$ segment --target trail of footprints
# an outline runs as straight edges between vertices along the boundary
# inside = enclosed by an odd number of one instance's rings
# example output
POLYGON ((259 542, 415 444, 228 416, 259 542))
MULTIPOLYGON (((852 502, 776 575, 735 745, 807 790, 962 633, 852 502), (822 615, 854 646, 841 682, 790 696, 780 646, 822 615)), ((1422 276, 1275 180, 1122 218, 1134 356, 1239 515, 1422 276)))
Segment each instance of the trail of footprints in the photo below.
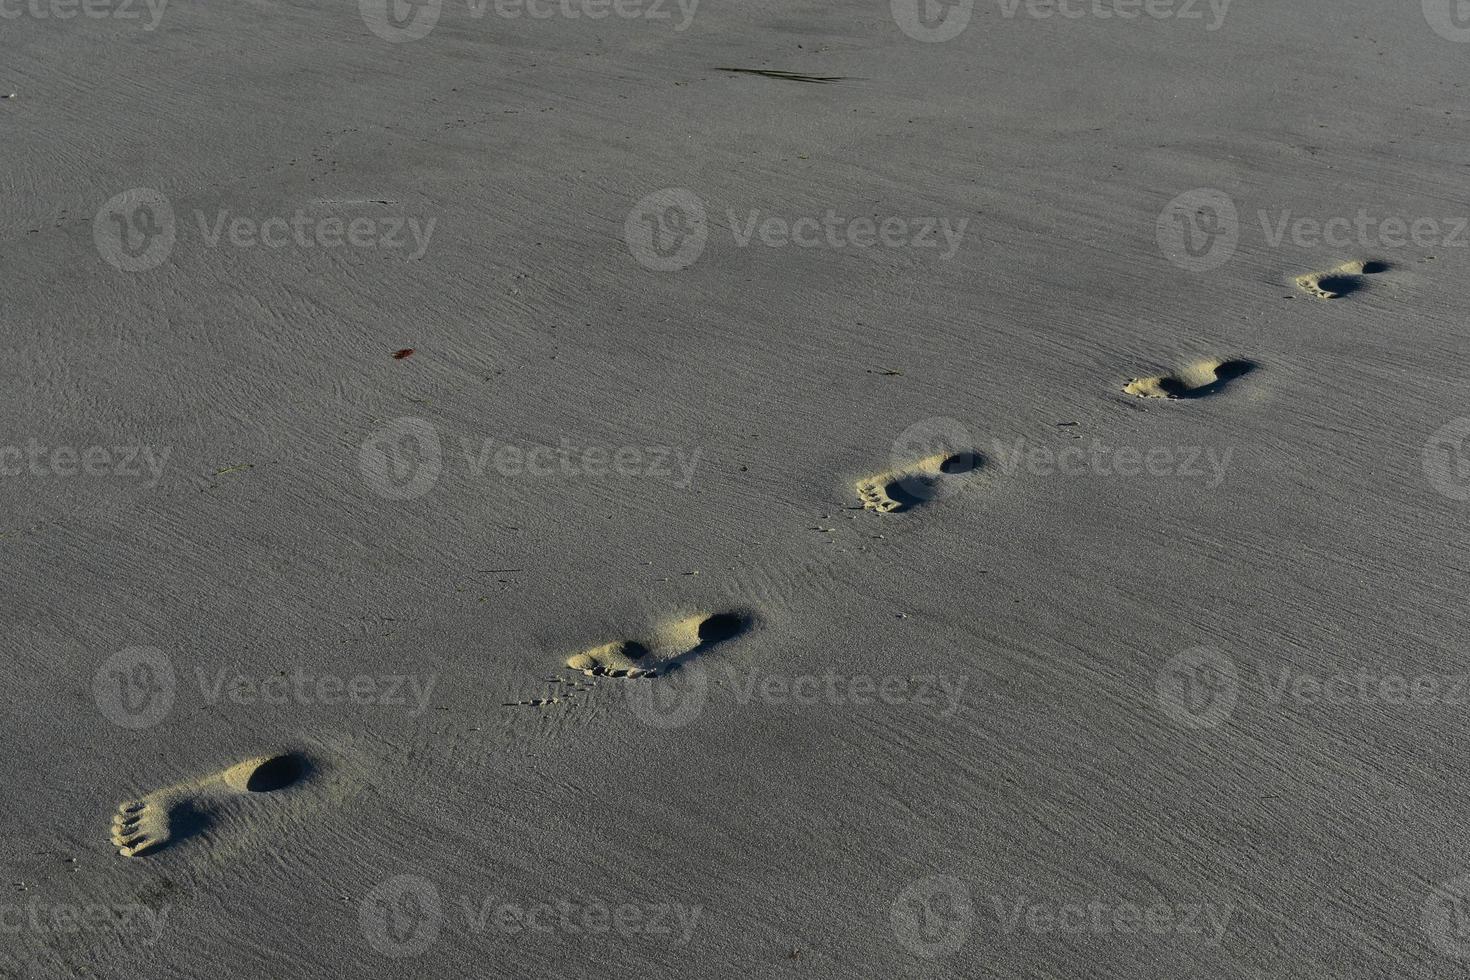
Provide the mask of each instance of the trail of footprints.
MULTIPOLYGON (((162 789, 120 805, 112 819, 111 842, 122 856, 137 857, 209 830, 219 818, 252 803, 252 797, 285 791, 308 777, 310 767, 302 754, 289 753, 248 759, 203 778, 162 789)), ((550 678, 560 691, 542 698, 505 702, 507 706, 547 707, 572 701, 603 679, 651 681, 674 672, 684 664, 749 631, 756 619, 748 609, 680 616, 656 628, 646 638, 613 640, 574 653, 563 666, 581 676, 576 679, 550 678)), ((958 448, 928 455, 857 480, 852 490, 863 508, 884 515, 904 512, 940 497, 943 484, 979 468, 983 458, 971 450, 958 448)), ((1151 399, 1198 399, 1221 393, 1258 367, 1255 362, 1239 358, 1197 361, 1169 374, 1129 379, 1122 388, 1128 394, 1151 399)), ((1382 261, 1359 260, 1295 278, 1299 288, 1316 298, 1337 299, 1363 289, 1367 278, 1390 268, 1382 261)))
MULTIPOLYGON (((658 632, 650 644, 637 640, 615 640, 581 651, 568 659, 565 666, 590 678, 649 680, 675 669, 680 661, 708 646, 699 631, 719 622, 735 622, 735 614, 686 617, 658 632)), ((973 449, 953 447, 947 451, 918 455, 910 462, 858 479, 852 489, 864 509, 885 515, 903 512, 942 497, 945 482, 972 472, 984 461, 973 449)), ((1128 379, 1122 391, 1141 398, 1179 400, 1198 399, 1220 394, 1260 367, 1255 361, 1239 358, 1197 360, 1171 373, 1128 379)), ((1338 298, 1362 288, 1363 277, 1387 271, 1388 264, 1377 260, 1356 260, 1322 272, 1296 277, 1297 286, 1319 298, 1338 298)), ((511 702, 507 705, 546 707, 570 701, 577 694, 590 690, 594 681, 571 683, 554 677, 548 682, 563 685, 561 694, 511 702)))
MULTIPOLYGON (((1196 399, 1218 394, 1228 389, 1235 380, 1256 370, 1259 365, 1247 358, 1200 360, 1168 374, 1129 379, 1122 388, 1125 392, 1142 398, 1163 399, 1196 399)), ((1342 263, 1329 269, 1296 276, 1294 282, 1298 288, 1315 298, 1327 300, 1343 298, 1366 288, 1371 277, 1388 271, 1392 266, 1383 260, 1358 259, 1342 263)))

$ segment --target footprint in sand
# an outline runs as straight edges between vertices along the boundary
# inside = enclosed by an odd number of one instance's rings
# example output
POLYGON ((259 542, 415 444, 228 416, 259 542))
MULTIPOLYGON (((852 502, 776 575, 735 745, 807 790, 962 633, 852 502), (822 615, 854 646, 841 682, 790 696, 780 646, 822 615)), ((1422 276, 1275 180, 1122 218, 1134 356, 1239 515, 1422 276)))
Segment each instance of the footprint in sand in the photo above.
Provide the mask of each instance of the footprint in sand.
POLYGON ((1199 361, 1173 374, 1129 380, 1122 389, 1127 393, 1146 398, 1190 399, 1206 397, 1220 392, 1234 380, 1256 369, 1257 365, 1248 359, 1199 361))
POLYGON ((305 758, 295 752, 278 755, 253 758, 202 779, 173 786, 120 805, 112 821, 111 840, 124 857, 135 857, 196 834, 206 829, 215 815, 235 802, 251 795, 275 792, 301 782, 310 768, 305 758))
POLYGON ((1368 283, 1364 276, 1375 275, 1387 271, 1390 267, 1387 262, 1375 260, 1354 260, 1342 264, 1329 270, 1302 275, 1295 278, 1295 283, 1307 293, 1321 299, 1331 299, 1340 298, 1364 288, 1368 283))
POLYGON ((754 623, 755 617, 744 610, 711 614, 699 613, 683 617, 659 629, 647 644, 636 641, 615 641, 594 647, 568 658, 565 666, 589 676, 633 679, 658 677, 677 669, 684 663, 708 652, 716 646, 746 632, 754 623))
POLYGON ((882 513, 900 512, 933 500, 943 495, 946 477, 960 476, 976 470, 982 463, 980 455, 972 451, 935 453, 910 464, 858 480, 854 488, 864 507, 882 513))

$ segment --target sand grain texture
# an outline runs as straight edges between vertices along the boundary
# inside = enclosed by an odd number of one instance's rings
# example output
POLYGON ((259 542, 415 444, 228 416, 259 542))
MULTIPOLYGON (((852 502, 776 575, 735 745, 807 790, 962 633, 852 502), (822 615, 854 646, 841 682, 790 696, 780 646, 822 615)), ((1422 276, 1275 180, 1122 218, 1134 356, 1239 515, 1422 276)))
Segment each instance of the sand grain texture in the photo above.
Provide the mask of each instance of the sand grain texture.
POLYGON ((123 20, 18 18, 4 21, 0 243, 7 348, 0 397, 9 445, 168 447, 158 478, 21 473, 0 478, 1 646, 7 665, 0 785, 10 806, 4 905, 168 909, 165 921, 77 931, 29 924, 0 941, 0 975, 27 977, 601 977, 1462 976, 1464 962, 1426 907, 1467 868, 1470 739, 1463 704, 1283 696, 1297 677, 1463 675, 1467 505, 1425 475, 1426 444, 1467 410, 1467 250, 1271 240, 1279 216, 1465 216, 1465 46, 1435 35, 1416 3, 1232 4, 1223 22, 1015 16, 978 3, 963 35, 937 44, 905 37, 887 3, 700 4, 692 23, 486 16, 449 2, 428 37, 392 45, 370 33, 354 4, 174 4, 150 32, 123 20), (434 218, 428 248, 241 247, 206 241, 221 214, 263 219, 434 218), (941 218, 965 230, 956 249, 740 244, 751 217, 818 218, 941 218), (93 219, 112 196, 140 186, 167 196, 178 231, 169 259, 147 272, 120 272, 99 257, 93 219), (706 208, 707 242, 688 267, 664 273, 637 262, 624 235, 637 201, 667 188, 690 190, 706 208), (1173 196, 1214 187, 1239 207, 1239 244, 1220 267, 1192 272, 1160 251, 1159 219, 1173 196), (1040 930, 1014 909, 1090 902, 1230 910, 1224 932, 1040 930), (502 903, 701 910, 689 930, 498 929, 479 910, 502 903), (1162 707, 1161 676, 1200 647, 1224 653, 1240 676, 1229 711, 1203 728, 1162 707), (129 729, 98 708, 97 687, 165 677, 101 669, 132 647, 163 652, 173 703, 154 723, 129 729), (639 473, 496 472, 496 448, 639 447, 639 473), (939 419, 964 428, 980 465, 963 474, 923 471, 909 507, 889 490, 920 459, 907 433, 939 419), (441 464, 424 493, 385 495, 374 479, 426 472, 363 448, 386 432, 410 449, 432 430, 441 464), (240 791, 227 767, 285 751, 318 765, 276 792, 240 791), (691 613, 747 612, 756 624, 694 657, 706 639, 660 632, 691 613), (377 682, 375 703, 293 694, 296 674, 377 682), (1200 399, 1187 366, 1234 359, 1256 366, 1200 399), (683 661, 664 677, 599 676, 667 658, 683 661), (648 447, 680 450, 653 476, 648 447))

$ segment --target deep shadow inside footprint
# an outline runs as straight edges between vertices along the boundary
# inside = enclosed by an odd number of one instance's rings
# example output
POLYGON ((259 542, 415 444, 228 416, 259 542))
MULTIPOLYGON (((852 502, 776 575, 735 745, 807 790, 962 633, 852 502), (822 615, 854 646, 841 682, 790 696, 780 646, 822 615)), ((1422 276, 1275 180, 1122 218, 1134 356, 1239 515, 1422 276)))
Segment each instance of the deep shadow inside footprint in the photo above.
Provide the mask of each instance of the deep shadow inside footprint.
POLYGON ((982 458, 978 452, 966 450, 950 455, 939 465, 940 472, 946 475, 959 475, 971 472, 980 466, 982 458))
POLYGON ((306 775, 308 766, 305 757, 295 753, 289 753, 271 758, 262 763, 248 775, 244 787, 248 792, 257 793, 273 792, 287 787, 299 781, 306 775))
POLYGON ((1176 399, 1196 399, 1215 394, 1225 389, 1233 380, 1253 371, 1259 366, 1253 361, 1240 359, 1200 361, 1172 374, 1132 379, 1123 387, 1124 392, 1143 398, 1176 399))
POLYGON ((308 776, 313 766, 305 754, 296 751, 270 756, 257 756, 210 775, 162 789, 120 805, 113 817, 110 838, 123 857, 134 857, 170 846, 204 832, 230 808, 231 802, 251 795, 276 792, 294 785, 308 776))
POLYGON ((748 612, 739 611, 709 615, 699 622, 695 630, 695 645, 682 653, 669 658, 660 667, 657 673, 662 674, 677 670, 684 663, 708 652, 718 645, 741 635, 748 631, 754 623, 755 617, 748 612))
POLYGON ((903 512, 926 502, 933 497, 932 489, 937 479, 931 476, 910 475, 891 482, 884 487, 884 493, 898 505, 891 512, 903 512))
POLYGON ((697 632, 700 647, 711 645, 733 638, 743 632, 749 626, 749 617, 739 613, 723 613, 712 615, 699 624, 697 632))
MULTIPOLYGON (((225 783, 238 792, 251 793, 267 793, 279 791, 297 783, 307 776, 309 765, 306 757, 298 753, 286 753, 257 761, 244 763, 225 772, 225 783)), ((170 807, 168 815, 169 836, 160 849, 197 835, 209 829, 214 819, 208 807, 224 802, 222 797, 204 796, 199 798, 187 797, 178 800, 170 807)))
POLYGON ((159 850, 203 833, 210 826, 210 815, 191 799, 183 799, 176 802, 170 807, 166 817, 168 828, 168 834, 165 842, 158 847, 159 850))
POLYGON ((1322 299, 1335 299, 1350 295, 1366 288, 1367 283, 1362 277, 1387 272, 1392 264, 1384 260, 1357 260, 1344 263, 1330 270, 1298 276, 1295 282, 1305 291, 1322 299))
POLYGON ((1340 275, 1334 274, 1321 277, 1315 284, 1324 292, 1330 294, 1335 298, 1349 295, 1363 289, 1365 284, 1362 279, 1354 275, 1340 275))
POLYGON ((936 486, 941 476, 961 475, 977 469, 982 461, 979 453, 966 450, 946 456, 933 471, 913 471, 898 475, 884 486, 884 493, 898 505, 890 512, 901 512, 933 500, 936 495, 936 486))
POLYGON ((1192 386, 1187 379, 1175 376, 1164 377, 1159 380, 1159 386, 1169 397, 1182 399, 1201 398, 1220 392, 1232 381, 1255 370, 1258 365, 1253 361, 1242 359, 1235 359, 1222 362, 1214 367, 1214 380, 1192 386))

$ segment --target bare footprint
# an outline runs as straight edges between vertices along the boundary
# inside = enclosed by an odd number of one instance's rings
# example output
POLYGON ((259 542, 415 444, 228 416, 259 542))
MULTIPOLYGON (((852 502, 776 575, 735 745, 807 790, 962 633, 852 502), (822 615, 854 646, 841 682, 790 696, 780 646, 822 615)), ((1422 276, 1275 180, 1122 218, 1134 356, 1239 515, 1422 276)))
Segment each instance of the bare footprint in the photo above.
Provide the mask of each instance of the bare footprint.
POLYGON ((942 482, 945 477, 966 474, 978 468, 982 461, 980 455, 971 451, 937 453, 910 464, 858 480, 854 488, 864 507, 882 513, 899 512, 932 500, 941 495, 942 482))
POLYGON ((592 676, 625 677, 639 678, 651 674, 651 667, 640 666, 650 652, 644 645, 635 641, 615 641, 595 647, 573 656, 566 661, 566 666, 592 676))
POLYGON ((754 624, 755 616, 743 610, 711 614, 699 613, 681 617, 660 627, 647 644, 636 641, 615 641, 586 650, 567 659, 566 666, 589 676, 635 679, 654 678, 678 669, 681 664, 708 652, 717 645, 744 633, 754 624))
POLYGON ((305 757, 295 752, 249 759, 205 778, 156 791, 142 798, 121 804, 112 820, 111 839, 123 857, 135 857, 197 834, 206 829, 215 815, 232 801, 254 794, 275 792, 296 784, 304 778, 309 768, 305 757))
POLYGON ((1196 362, 1173 374, 1133 379, 1125 384, 1123 390, 1127 393, 1146 398, 1189 399, 1206 397, 1222 391, 1231 381, 1256 369, 1256 362, 1240 359, 1212 360, 1196 362))
POLYGON ((1376 260, 1354 260, 1325 271, 1310 273, 1296 277, 1295 282, 1299 288, 1320 299, 1337 299, 1366 287, 1367 281, 1362 277, 1386 272, 1390 267, 1387 262, 1376 260))

